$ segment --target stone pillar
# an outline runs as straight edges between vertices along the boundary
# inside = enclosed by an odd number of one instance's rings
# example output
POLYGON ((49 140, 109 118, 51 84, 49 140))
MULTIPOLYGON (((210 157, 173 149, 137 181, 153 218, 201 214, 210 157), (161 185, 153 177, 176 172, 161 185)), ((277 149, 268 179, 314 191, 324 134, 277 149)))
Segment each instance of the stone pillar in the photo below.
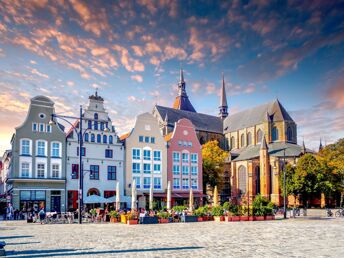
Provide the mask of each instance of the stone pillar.
MULTIPOLYGON (((280 171, 279 161, 276 159, 275 159, 271 161, 272 167, 271 165, 272 173, 272 177, 271 179, 273 183, 272 185, 273 187, 270 198, 273 203, 279 206, 281 205, 280 192, 279 177, 280 173, 284 173, 280 171)), ((283 188, 283 185, 282 186, 283 188)))
POLYGON ((237 186, 238 188, 237 179, 237 175, 236 162, 231 162, 231 193, 232 198, 236 199, 237 197, 237 193, 238 191, 237 186))
POLYGON ((260 151, 260 176, 261 188, 260 190, 263 197, 269 198, 270 190, 270 166, 268 150, 266 143, 265 136, 264 136, 262 141, 262 145, 260 151), (265 145, 264 143, 265 141, 265 145))

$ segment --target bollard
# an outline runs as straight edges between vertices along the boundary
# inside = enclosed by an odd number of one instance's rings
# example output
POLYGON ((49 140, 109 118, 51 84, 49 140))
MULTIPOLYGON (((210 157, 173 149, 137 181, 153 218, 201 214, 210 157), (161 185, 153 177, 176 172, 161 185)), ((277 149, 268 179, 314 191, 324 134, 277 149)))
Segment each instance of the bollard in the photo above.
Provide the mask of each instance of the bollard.
POLYGON ((6 253, 4 248, 6 245, 6 243, 2 241, 0 243, 0 256, 6 256, 6 253))

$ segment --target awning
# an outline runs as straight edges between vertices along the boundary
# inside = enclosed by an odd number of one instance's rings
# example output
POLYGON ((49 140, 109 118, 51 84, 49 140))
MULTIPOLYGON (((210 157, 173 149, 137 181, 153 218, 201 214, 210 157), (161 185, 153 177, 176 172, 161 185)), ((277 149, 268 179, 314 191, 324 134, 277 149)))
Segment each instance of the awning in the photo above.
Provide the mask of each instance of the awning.
POLYGON ((106 203, 108 202, 106 198, 96 195, 89 195, 91 196, 87 196, 84 200, 85 205, 86 204, 101 203, 106 203))

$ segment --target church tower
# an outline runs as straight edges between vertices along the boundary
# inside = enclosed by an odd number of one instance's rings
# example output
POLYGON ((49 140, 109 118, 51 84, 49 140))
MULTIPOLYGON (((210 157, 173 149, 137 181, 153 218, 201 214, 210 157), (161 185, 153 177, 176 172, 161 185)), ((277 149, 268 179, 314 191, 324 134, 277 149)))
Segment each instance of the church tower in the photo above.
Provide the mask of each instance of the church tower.
POLYGON ((269 198, 270 190, 270 179, 271 181, 270 174, 270 166, 268 148, 265 135, 263 135, 260 148, 260 172, 261 170, 260 177, 261 187, 260 191, 262 196, 265 197, 269 198))
POLYGON ((221 119, 225 119, 228 115, 228 108, 226 95, 225 86, 224 76, 222 76, 222 83, 221 92, 220 101, 219 112, 219 116, 221 119))
POLYGON ((184 110, 185 111, 196 112, 187 95, 186 90, 186 85, 184 79, 183 71, 184 70, 180 69, 180 80, 178 84, 178 95, 175 99, 173 106, 174 109, 184 110))

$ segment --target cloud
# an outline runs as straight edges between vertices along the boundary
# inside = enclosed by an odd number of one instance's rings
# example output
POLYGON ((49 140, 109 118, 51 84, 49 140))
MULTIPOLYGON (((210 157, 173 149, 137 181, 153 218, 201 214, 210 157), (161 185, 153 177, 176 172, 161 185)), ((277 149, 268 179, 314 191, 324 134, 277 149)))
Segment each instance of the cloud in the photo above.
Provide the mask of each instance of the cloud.
POLYGON ((67 85, 71 87, 75 86, 75 83, 72 81, 67 81, 67 85))
POLYGON ((132 74, 131 79, 136 81, 140 83, 143 82, 143 77, 140 75, 133 75, 132 74))
POLYGON ((334 102, 334 106, 338 109, 343 109, 344 107, 344 77, 340 77, 342 78, 337 79, 334 86, 329 89, 328 92, 328 96, 330 99, 330 100, 334 102))
POLYGON ((46 79, 49 79, 49 76, 46 74, 40 72, 36 69, 31 69, 30 71, 31 73, 46 79))

